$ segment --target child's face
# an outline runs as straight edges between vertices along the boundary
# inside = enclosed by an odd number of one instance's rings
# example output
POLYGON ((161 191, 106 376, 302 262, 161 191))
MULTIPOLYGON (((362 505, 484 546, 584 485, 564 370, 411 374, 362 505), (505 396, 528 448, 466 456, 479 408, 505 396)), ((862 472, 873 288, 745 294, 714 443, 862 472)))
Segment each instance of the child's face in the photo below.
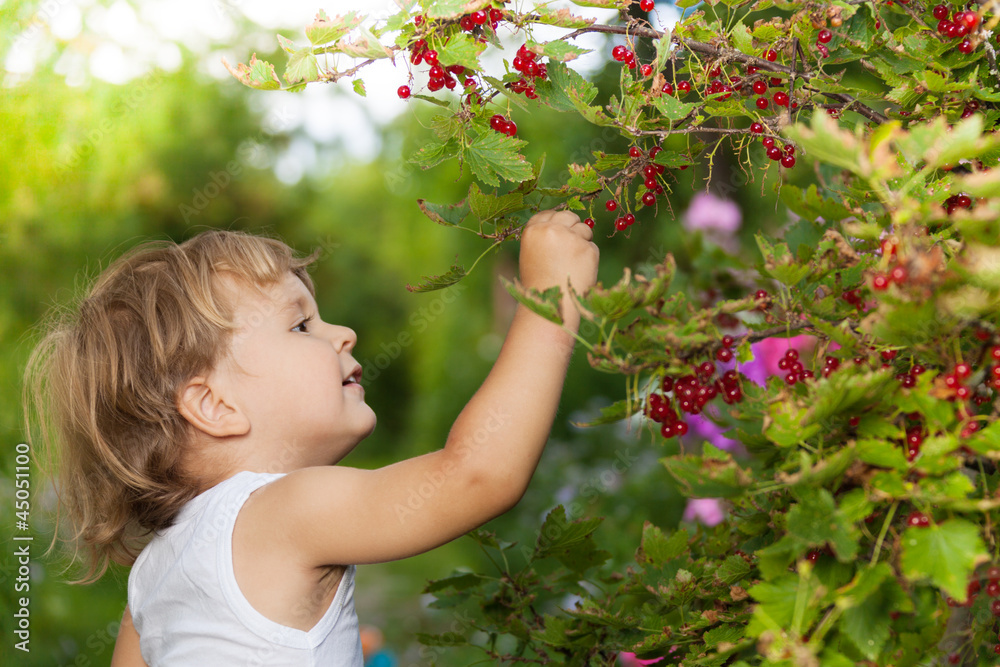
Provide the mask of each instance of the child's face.
POLYGON ((267 448, 274 447, 275 467, 287 465, 291 468, 335 463, 373 430, 376 422, 374 413, 364 401, 364 390, 359 382, 361 367, 350 354, 358 338, 350 328, 325 323, 320 319, 315 301, 303 283, 289 272, 281 283, 264 289, 262 294, 245 286, 236 287, 235 321, 238 328, 233 337, 230 354, 212 374, 219 373, 250 421, 250 437, 263 440, 267 448))

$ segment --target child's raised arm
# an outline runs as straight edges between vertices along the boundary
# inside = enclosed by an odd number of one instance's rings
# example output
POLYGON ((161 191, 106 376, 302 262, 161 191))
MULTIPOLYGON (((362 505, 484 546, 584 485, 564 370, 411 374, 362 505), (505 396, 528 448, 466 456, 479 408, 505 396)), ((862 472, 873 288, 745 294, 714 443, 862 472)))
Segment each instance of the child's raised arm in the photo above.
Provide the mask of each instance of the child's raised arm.
MULTIPOLYGON (((245 528, 244 539, 264 540, 294 548, 299 563, 309 565, 370 563, 398 559, 422 553, 457 537, 512 508, 523 495, 541 455, 555 415, 573 345, 573 335, 519 305, 497 361, 485 381, 457 418, 443 449, 373 471, 334 466, 312 467, 295 471, 257 491, 243 507, 237 532, 245 528)), ((573 213, 545 211, 533 217, 522 232, 519 276, 524 287, 543 289, 556 285, 581 291, 595 284, 599 253, 590 229, 573 213)), ((577 328, 580 316, 566 293, 562 306, 566 328, 577 328)))

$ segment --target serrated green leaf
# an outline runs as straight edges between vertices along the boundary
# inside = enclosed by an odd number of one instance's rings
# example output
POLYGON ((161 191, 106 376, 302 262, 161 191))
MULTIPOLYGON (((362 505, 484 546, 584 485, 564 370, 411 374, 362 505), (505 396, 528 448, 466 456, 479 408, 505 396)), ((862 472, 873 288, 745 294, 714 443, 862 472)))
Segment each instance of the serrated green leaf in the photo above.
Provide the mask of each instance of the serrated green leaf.
POLYGON ((858 539, 851 523, 840 513, 832 496, 825 488, 797 489, 799 495, 798 502, 792 506, 787 515, 787 528, 789 533, 810 546, 821 546, 828 544, 832 547, 839 560, 845 562, 852 560, 858 552, 858 539))
POLYGON ((516 301, 547 320, 561 325, 563 321, 560 310, 561 296, 561 291, 559 287, 553 287, 543 291, 535 289, 525 289, 516 279, 512 282, 501 276, 501 281, 507 291, 514 297, 516 301))
POLYGON ((592 17, 583 17, 574 15, 568 8, 554 8, 547 5, 539 5, 534 8, 534 12, 538 14, 538 22, 559 27, 571 29, 578 29, 585 28, 594 23, 596 19, 592 17))
POLYGON ((430 203, 422 199, 417 199, 418 206, 425 215, 433 221, 444 226, 456 226, 461 224, 470 213, 470 208, 466 200, 452 205, 446 205, 430 203))
POLYGON ((662 119, 670 121, 678 121, 689 116, 698 105, 693 103, 682 102, 675 95, 661 94, 652 99, 653 104, 662 119))
POLYGON ((330 19, 321 9, 312 24, 306 28, 305 33, 310 42, 314 45, 321 45, 337 41, 351 30, 361 24, 363 18, 352 11, 342 15, 338 15, 330 19))
POLYGON ((963 519, 952 519, 925 527, 907 527, 902 533, 900 563, 902 574, 911 581, 929 580, 957 601, 965 602, 969 578, 976 566, 989 560, 989 555, 977 525, 963 519))
POLYGON ((529 50, 541 56, 549 58, 551 62, 555 61, 562 62, 567 62, 575 59, 582 55, 590 52, 592 50, 579 47, 564 40, 554 40, 543 43, 538 43, 530 40, 525 44, 529 50))
POLYGON ((748 28, 742 21, 738 21, 732 30, 731 37, 736 48, 738 50, 745 54, 753 54, 754 50, 753 45, 753 38, 748 28))
POLYGON ((514 192, 502 195, 488 194, 482 192, 477 184, 473 183, 470 187, 467 201, 473 214, 477 216, 481 222, 491 222, 512 211, 520 210, 523 206, 523 195, 518 192, 514 192))
POLYGON ((465 277, 466 273, 463 267, 459 265, 453 265, 449 271, 441 275, 424 277, 422 282, 415 285, 407 285, 406 289, 411 292, 426 292, 438 290, 455 284, 465 277))
POLYGON ((532 167, 518 151, 525 142, 498 132, 486 130, 471 141, 464 150, 463 156, 472 171, 479 180, 490 185, 498 186, 501 179, 514 182, 520 182, 533 177, 532 167))
MULTIPOLYGON (((311 82, 319 80, 319 73, 317 59, 312 53, 311 48, 307 47, 306 48, 298 50, 291 54, 288 60, 288 65, 284 74, 285 81, 290 84, 301 82, 311 82)), ((359 84, 361 80, 356 80, 355 85, 359 84)))
POLYGON ((638 561, 647 562, 655 567, 661 567, 687 551, 689 537, 686 531, 682 529, 675 532, 668 538, 661 529, 646 520, 643 527, 641 546, 639 552, 636 557, 638 561))
POLYGON ((449 139, 446 143, 434 142, 426 144, 416 151, 409 159, 410 162, 425 170, 437 165, 446 160, 458 156, 460 152, 460 145, 458 141, 454 139, 449 139))
POLYGON ((281 88, 281 84, 275 73, 274 66, 269 62, 257 59, 255 52, 251 58, 249 65, 240 63, 234 68, 223 58, 223 63, 229 73, 246 86, 261 90, 276 90, 281 88))
POLYGON ((607 424, 615 423, 627 418, 639 411, 641 403, 635 400, 623 399, 608 406, 601 408, 599 416, 584 422, 571 422, 578 427, 590 427, 607 424))
POLYGON ((745 627, 740 625, 723 625, 705 632, 702 639, 707 647, 714 648, 724 643, 729 644, 733 644, 743 638, 745 631, 745 627))
POLYGON ((730 555, 722 562, 715 573, 715 577, 725 585, 733 585, 746 578, 753 570, 751 566, 742 556, 736 555, 730 555))
POLYGON ((603 519, 599 518, 579 519, 571 522, 567 520, 565 510, 561 504, 550 511, 539 531, 533 558, 538 559, 553 556, 575 571, 581 572, 603 562, 609 554, 597 549, 593 541, 593 534, 603 519))
POLYGON ((486 45, 477 41, 473 36, 467 33, 452 34, 448 42, 437 47, 439 63, 443 67, 459 65, 474 70, 480 69, 479 57, 485 49, 486 45))
POLYGON ((742 495, 748 488, 752 478, 751 474, 736 463, 729 454, 706 444, 706 452, 705 456, 683 455, 659 459, 669 472, 677 481, 681 491, 687 497, 709 498, 713 497, 730 498, 742 495))
POLYGON ((366 91, 365 86, 363 80, 359 79, 355 79, 352 83, 353 88, 354 92, 362 97, 366 97, 366 91))
POLYGON ((440 19, 455 19, 486 7, 490 4, 489 0, 431 0, 424 5, 426 15, 431 18, 440 19))
POLYGON ((425 593, 431 593, 449 588, 459 591, 477 588, 487 582, 488 578, 480 574, 472 572, 454 574, 448 577, 428 582, 423 591, 425 593))

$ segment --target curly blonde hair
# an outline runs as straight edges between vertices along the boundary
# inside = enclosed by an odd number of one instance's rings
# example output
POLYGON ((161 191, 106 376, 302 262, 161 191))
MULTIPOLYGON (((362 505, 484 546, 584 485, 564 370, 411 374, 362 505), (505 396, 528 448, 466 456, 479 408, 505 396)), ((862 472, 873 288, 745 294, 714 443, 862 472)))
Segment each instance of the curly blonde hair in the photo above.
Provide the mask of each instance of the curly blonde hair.
POLYGON ((58 506, 54 544, 61 538, 74 546, 73 561, 84 560, 87 573, 76 582, 92 582, 103 575, 111 561, 131 566, 153 531, 170 527, 183 505, 199 492, 198 482, 184 471, 182 462, 189 429, 177 406, 178 392, 191 377, 208 372, 228 351, 234 329, 232 304, 220 276, 227 275, 246 285, 262 287, 278 283, 289 271, 298 276, 312 293, 315 289, 306 269, 316 256, 302 258, 281 241, 239 232, 209 230, 183 243, 147 242, 110 264, 74 308, 53 311, 44 327, 44 336, 29 358, 25 373, 24 398, 26 429, 40 465, 56 478, 58 506), (70 534, 64 536, 59 526, 63 517, 70 522, 70 534))

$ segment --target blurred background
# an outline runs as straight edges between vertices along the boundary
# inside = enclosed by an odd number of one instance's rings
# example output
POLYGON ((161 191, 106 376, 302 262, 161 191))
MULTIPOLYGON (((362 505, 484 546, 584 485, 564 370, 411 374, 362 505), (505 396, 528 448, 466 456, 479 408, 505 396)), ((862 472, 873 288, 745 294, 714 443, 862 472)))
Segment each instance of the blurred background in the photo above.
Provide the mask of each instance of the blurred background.
MULTIPOLYGON (((313 271, 324 319, 352 326, 360 336, 355 355, 365 367, 368 400, 378 415, 379 427, 343 464, 373 468, 441 447, 453 420, 486 375, 499 349, 514 305, 497 280, 516 272, 517 245, 513 242, 483 260, 469 279, 446 291, 412 295, 404 287, 457 262, 468 266, 487 246, 486 241, 436 225, 421 215, 416 198, 451 204, 465 197, 471 178, 454 163, 421 172, 406 160, 429 137, 433 106, 396 98, 396 87, 410 81, 403 58, 363 70, 367 97, 357 95, 349 83, 312 85, 302 94, 250 91, 228 76, 221 61, 246 62, 253 52, 283 67, 274 33, 303 43, 303 30, 320 7, 331 15, 354 8, 379 17, 395 10, 390 2, 203 0, 34 1, 0 0, 0 452, 3 554, 0 558, 1 608, 14 609, 17 568, 13 557, 14 447, 25 440, 21 408, 21 374, 44 315, 52 306, 69 303, 113 258, 145 239, 182 240, 208 228, 241 229, 278 236, 302 252, 322 251, 313 271)), ((550 444, 526 497, 516 509, 486 526, 503 539, 533 546, 540 519, 556 504, 576 500, 585 516, 607 516, 596 538, 621 570, 632 561, 645 519, 667 528, 681 521, 685 506, 656 460, 665 453, 660 437, 627 425, 580 430, 572 425, 626 394, 622 378, 593 371, 581 352, 574 360, 550 444)), ((625 266, 649 268, 671 251, 682 269, 675 287, 703 300, 740 295, 748 288, 728 274, 732 255, 753 247, 753 232, 785 224, 766 175, 747 184, 758 165, 742 164, 718 151, 709 184, 705 165, 677 172, 671 206, 640 212, 629 236, 610 237, 613 221, 603 209, 595 212, 603 282, 616 282, 625 266)), ((13 651, 15 619, 3 614, 0 665, 108 665, 125 600, 126 568, 113 568, 97 585, 70 586, 63 557, 43 555, 53 531, 47 480, 32 469, 31 653, 13 651)), ((419 647, 415 632, 464 631, 457 613, 428 608, 425 582, 464 569, 486 570, 491 564, 473 541, 465 537, 421 557, 358 569, 357 615, 382 649, 382 664, 470 664, 482 655, 419 647)), ((574 117, 539 108, 512 111, 530 162, 545 154, 544 185, 564 183, 566 163, 587 161, 593 151, 625 152, 626 141, 574 117)), ((596 51, 570 64, 599 83, 606 98, 617 85, 619 64, 606 62, 616 39, 589 35, 579 43, 596 51)), ((658 3, 649 20, 668 28, 680 14, 668 3, 658 3)), ((613 21, 615 12, 574 8, 574 12, 613 21)), ((505 32, 509 59, 524 37, 505 32)))

